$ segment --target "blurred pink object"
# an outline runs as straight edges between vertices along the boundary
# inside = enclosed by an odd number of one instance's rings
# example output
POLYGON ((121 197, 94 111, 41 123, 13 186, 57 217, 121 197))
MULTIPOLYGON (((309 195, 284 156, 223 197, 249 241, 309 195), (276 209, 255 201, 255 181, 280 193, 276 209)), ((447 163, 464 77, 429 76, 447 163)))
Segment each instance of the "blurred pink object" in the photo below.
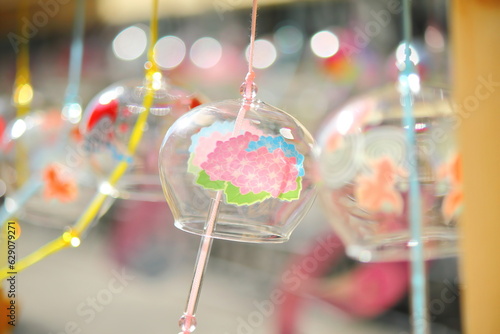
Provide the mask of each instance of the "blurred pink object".
POLYGON ((293 260, 291 266, 283 274, 283 284, 281 288, 285 293, 284 300, 278 310, 279 334, 295 334, 299 332, 297 325, 299 321, 301 309, 307 299, 316 298, 328 303, 344 313, 348 316, 364 318, 370 318, 378 316, 393 306, 404 297, 408 289, 409 277, 409 270, 407 262, 360 263, 351 270, 339 274, 332 277, 326 277, 344 256, 344 247, 340 240, 335 234, 331 233, 320 239, 312 246, 309 252, 293 260))
POLYGON ((165 203, 152 202, 146 201, 117 200, 114 206, 114 215, 112 219, 112 229, 111 238, 112 254, 115 260, 122 266, 126 266, 143 273, 151 275, 157 275, 173 265, 176 257, 182 250, 182 238, 178 238, 177 231, 173 226, 173 218, 169 208, 165 203))

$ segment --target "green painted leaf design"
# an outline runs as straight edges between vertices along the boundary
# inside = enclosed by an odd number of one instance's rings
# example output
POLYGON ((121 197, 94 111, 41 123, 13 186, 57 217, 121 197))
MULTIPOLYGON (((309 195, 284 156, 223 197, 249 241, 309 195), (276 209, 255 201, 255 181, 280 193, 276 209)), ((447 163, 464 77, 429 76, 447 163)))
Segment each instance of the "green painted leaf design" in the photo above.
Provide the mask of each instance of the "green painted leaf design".
POLYGON ((197 175, 203 170, 199 167, 193 164, 194 154, 191 154, 189 159, 188 162, 188 169, 187 167, 188 172, 189 172, 195 175, 197 175))
POLYGON ((278 198, 285 201, 291 201, 295 200, 299 198, 302 187, 302 177, 298 177, 297 180, 297 186, 296 190, 291 191, 281 194, 278 198))
POLYGON ((246 194, 241 194, 240 188, 235 186, 228 181, 226 187, 224 191, 226 195, 226 199, 227 203, 235 204, 239 206, 245 205, 249 205, 254 203, 261 202, 270 197, 272 197, 270 193, 263 191, 257 194, 250 192, 246 194))
POLYGON ((227 182, 225 181, 211 181, 209 176, 203 169, 199 174, 198 178, 196 181, 196 183, 204 187, 205 188, 215 190, 223 190, 225 187, 227 182))

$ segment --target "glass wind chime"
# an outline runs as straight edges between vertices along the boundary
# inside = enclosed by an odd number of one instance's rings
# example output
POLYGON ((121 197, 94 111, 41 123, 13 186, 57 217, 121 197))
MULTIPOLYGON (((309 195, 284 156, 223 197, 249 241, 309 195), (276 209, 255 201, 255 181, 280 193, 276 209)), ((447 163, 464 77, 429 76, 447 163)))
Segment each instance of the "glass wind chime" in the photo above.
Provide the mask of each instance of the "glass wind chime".
MULTIPOLYGON (((85 166, 91 166, 89 175, 98 177, 94 181, 94 190, 90 197, 86 198, 61 236, 28 255, 15 265, 18 272, 40 261, 46 257, 69 246, 76 247, 80 245, 81 237, 102 213, 107 199, 121 196, 119 182, 129 174, 137 175, 150 173, 151 169, 142 168, 145 164, 145 155, 141 140, 158 134, 150 129, 166 130, 166 126, 173 122, 173 118, 178 117, 198 102, 193 95, 167 85, 154 60, 154 46, 157 40, 158 8, 158 0, 153 0, 150 33, 150 41, 144 79, 140 84, 128 85, 118 84, 107 90, 92 101, 79 124, 80 128, 76 133, 68 132, 68 136, 76 135, 79 141, 79 149, 85 153, 80 157, 85 166), (149 124, 150 114, 156 124, 149 124)), ((0 214, 4 222, 22 209, 33 195, 42 192, 43 197, 48 192, 53 198, 48 199, 64 202, 79 199, 81 186, 66 169, 59 168, 65 165, 66 161, 55 158, 46 167, 43 173, 35 174, 37 187, 30 184, 14 197, 14 206, 4 206, 0 214)), ((69 116, 76 116, 74 102, 63 108, 63 117, 66 110, 69 116)), ((148 146, 149 151, 154 151, 153 158, 157 167, 157 156, 160 142, 156 147, 148 146)), ((9 268, 0 268, 0 279, 8 276, 9 268)), ((83 15, 83 7, 79 7, 77 15, 83 15)), ((81 48, 72 48, 72 53, 76 50, 81 53, 81 48)), ((146 159, 151 160, 151 153, 146 159)), ((68 92, 76 92, 68 88, 68 92)), ((155 168, 156 176, 159 169, 155 168)), ((61 149, 67 148, 64 144, 61 149)), ((70 96, 76 97, 77 93, 70 96)))
POLYGON ((192 333, 196 327, 196 311, 203 278, 214 238, 253 243, 279 243, 287 241, 293 230, 304 216, 313 202, 315 194, 311 168, 313 138, 297 120, 284 112, 257 99, 257 88, 254 82, 253 62, 256 26, 257 1, 253 0, 251 35, 248 62, 248 72, 240 91, 243 98, 205 104, 198 106, 177 120, 166 133, 161 149, 159 163, 161 179, 166 198, 175 218, 175 225, 182 230, 202 236, 193 279, 185 311, 179 322, 182 334, 192 333))
POLYGON ((430 330, 427 306, 427 300, 425 260, 456 255, 457 251, 457 221, 462 205, 460 161, 453 132, 455 121, 451 104, 445 91, 424 87, 421 83, 412 60, 410 44, 411 36, 410 0, 403 0, 403 26, 405 55, 395 87, 388 87, 354 99, 343 107, 325 125, 318 135, 319 152, 316 156, 320 178, 319 183, 321 197, 335 229, 345 244, 349 255, 363 262, 411 260, 411 292, 412 326, 414 334, 427 334, 430 330))
MULTIPOLYGON (((26 104, 22 113, 18 113, 18 117, 9 123, 1 139, 2 175, 10 179, 5 203, 0 209, 0 226, 13 217, 48 227, 62 227, 74 221, 96 189, 96 184, 84 161, 78 161, 78 166, 71 166, 76 161, 68 159, 68 151, 72 152, 81 142, 76 126, 81 117, 81 108, 79 100, 79 88, 82 62, 85 13, 85 0, 77 0, 75 8, 75 16, 72 41, 70 51, 68 82, 63 106, 60 110, 34 110, 26 104)), ((29 65, 26 59, 25 71, 29 73, 29 65)), ((23 83, 25 88, 30 83, 23 83)))

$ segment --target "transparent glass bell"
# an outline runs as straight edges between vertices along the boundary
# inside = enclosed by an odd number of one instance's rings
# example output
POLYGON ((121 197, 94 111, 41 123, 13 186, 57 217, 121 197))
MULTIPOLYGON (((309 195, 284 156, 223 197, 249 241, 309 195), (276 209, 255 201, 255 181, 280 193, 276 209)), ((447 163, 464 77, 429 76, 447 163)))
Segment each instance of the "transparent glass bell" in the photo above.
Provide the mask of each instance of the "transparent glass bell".
POLYGON ((83 138, 75 125, 62 119, 60 110, 52 109, 47 111, 33 111, 26 116, 12 120, 5 130, 2 138, 1 153, 2 162, 0 168, 1 178, 5 184, 7 196, 4 205, 0 210, 2 219, 8 219, 15 211, 15 217, 27 222, 40 225, 59 228, 73 224, 96 192, 96 180, 86 161, 83 146, 83 138))
POLYGON ((127 171, 113 188, 105 182, 101 187, 101 191, 115 198, 130 199, 150 201, 164 201, 158 174, 158 153, 163 136, 174 121, 193 107, 200 104, 198 98, 182 89, 169 85, 158 71, 153 77, 154 100, 140 141, 134 154, 129 155, 128 148, 134 127, 140 114, 145 111, 143 104, 148 88, 146 81, 142 79, 128 80, 114 84, 100 92, 88 105, 85 111, 81 126, 86 138, 86 148, 91 165, 100 180, 106 180, 109 175, 120 162, 124 160, 129 163, 127 171))
POLYGON ((184 231, 201 235, 205 234, 205 224, 217 193, 222 194, 218 208, 212 237, 243 242, 283 242, 288 240, 291 233, 309 209, 315 196, 315 189, 312 177, 312 160, 313 138, 297 120, 280 110, 255 99, 250 100, 242 99, 210 103, 199 106, 177 120, 167 133, 161 146, 159 161, 161 179, 165 195, 175 218, 175 225, 184 231), (244 106, 248 109, 244 113, 244 117, 236 118, 244 106))
POLYGON ((403 115, 401 95, 395 87, 389 87, 356 98, 344 105, 327 121, 318 135, 317 180, 324 207, 335 229, 346 244, 348 254, 362 261, 384 261, 409 259, 408 250, 412 247, 408 220, 409 200, 408 166, 410 152, 416 152, 416 158, 422 205, 423 229, 423 240, 426 258, 432 258, 457 255, 457 219, 462 206, 462 198, 460 157, 453 132, 458 124, 446 92, 440 89, 427 88, 417 85, 412 94, 412 100, 415 122, 416 149, 409 149, 402 123, 403 115))

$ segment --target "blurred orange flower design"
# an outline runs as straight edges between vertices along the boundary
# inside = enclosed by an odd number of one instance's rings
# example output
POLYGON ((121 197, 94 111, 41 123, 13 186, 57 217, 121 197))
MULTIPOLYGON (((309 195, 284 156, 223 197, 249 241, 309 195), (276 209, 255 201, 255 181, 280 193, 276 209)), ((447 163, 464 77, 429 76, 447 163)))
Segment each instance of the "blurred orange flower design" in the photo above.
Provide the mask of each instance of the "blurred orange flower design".
POLYGON ((456 154, 451 160, 450 162, 442 167, 439 173, 441 178, 447 178, 450 185, 450 189, 448 193, 445 197, 443 201, 442 211, 443 215, 447 220, 451 220, 455 214, 459 212, 462 207, 463 201, 462 176, 462 160, 460 155, 456 154))
POLYGON ((373 172, 370 176, 363 175, 358 178, 355 193, 359 206, 363 209, 373 212, 381 212, 379 211, 401 213, 403 210, 403 199, 400 193, 394 187, 398 175, 404 175, 405 171, 401 168, 397 167, 393 161, 389 157, 384 157, 372 163, 373 172))
POLYGON ((43 179, 45 183, 44 196, 46 199, 50 199, 55 198, 62 202, 70 202, 76 199, 78 192, 78 188, 75 180, 66 173, 64 171, 62 167, 56 163, 52 163, 46 167, 43 173, 43 179))

